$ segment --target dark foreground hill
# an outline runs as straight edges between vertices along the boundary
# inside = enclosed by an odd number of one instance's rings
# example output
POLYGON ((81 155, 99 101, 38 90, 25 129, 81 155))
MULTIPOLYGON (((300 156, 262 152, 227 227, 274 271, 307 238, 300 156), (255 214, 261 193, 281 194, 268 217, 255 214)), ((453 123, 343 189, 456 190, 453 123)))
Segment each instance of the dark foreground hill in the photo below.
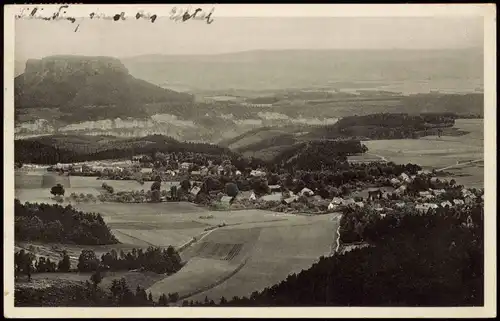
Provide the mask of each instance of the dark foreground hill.
POLYGON ((188 103, 194 99, 191 95, 165 89, 136 78, 130 75, 127 69, 118 59, 109 57, 63 56, 50 56, 39 60, 35 59, 27 60, 25 72, 15 78, 15 107, 20 109, 33 108, 58 108, 61 112, 72 114, 74 120, 78 118, 84 120, 131 116, 141 117, 145 115, 146 104, 163 103, 167 102, 173 104, 188 103))

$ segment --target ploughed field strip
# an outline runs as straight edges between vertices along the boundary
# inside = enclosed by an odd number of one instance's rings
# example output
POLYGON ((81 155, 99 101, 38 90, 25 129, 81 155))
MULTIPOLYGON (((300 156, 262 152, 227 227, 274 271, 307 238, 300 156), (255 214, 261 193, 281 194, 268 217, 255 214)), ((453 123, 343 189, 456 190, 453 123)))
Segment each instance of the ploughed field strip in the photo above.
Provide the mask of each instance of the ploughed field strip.
POLYGON ((207 242, 203 242, 200 246, 196 254, 197 257, 216 259, 229 261, 233 259, 238 255, 243 247, 243 244, 230 244, 207 242))
POLYGON ((228 228, 220 228, 209 233, 198 242, 181 253, 182 260, 187 261, 186 265, 178 272, 159 281, 152 285, 148 290, 152 292, 154 298, 164 293, 178 292, 181 297, 188 297, 208 290, 222 283, 236 274, 245 264, 252 253, 260 234, 261 228, 234 229, 228 228))
POLYGON ((259 237, 262 228, 254 227, 243 229, 221 228, 210 232, 196 243, 182 253, 182 258, 188 260, 195 257, 227 261, 233 262, 241 260, 245 255, 250 253, 259 237))
POLYGON ((199 222, 193 221, 180 221, 178 222, 110 222, 106 224, 112 229, 126 229, 147 230, 167 230, 171 229, 174 230, 178 230, 196 228, 204 228, 211 225, 199 222))

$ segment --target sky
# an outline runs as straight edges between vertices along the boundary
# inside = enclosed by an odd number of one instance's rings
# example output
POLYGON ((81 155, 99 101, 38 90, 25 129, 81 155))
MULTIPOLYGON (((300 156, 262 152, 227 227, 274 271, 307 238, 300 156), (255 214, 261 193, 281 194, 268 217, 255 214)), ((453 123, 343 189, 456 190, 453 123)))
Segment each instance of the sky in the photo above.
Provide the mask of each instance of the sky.
POLYGON ((153 23, 146 20, 129 19, 124 21, 87 19, 74 23, 62 20, 54 21, 19 19, 15 20, 15 61, 61 54, 125 57, 149 54, 211 54, 264 49, 420 49, 437 49, 479 47, 483 47, 483 19, 479 17, 306 17, 218 17, 216 9, 212 15, 213 23, 209 24, 201 20, 189 20, 185 22, 175 22, 166 17, 160 17, 153 23), (74 31, 79 22, 78 31, 74 31))

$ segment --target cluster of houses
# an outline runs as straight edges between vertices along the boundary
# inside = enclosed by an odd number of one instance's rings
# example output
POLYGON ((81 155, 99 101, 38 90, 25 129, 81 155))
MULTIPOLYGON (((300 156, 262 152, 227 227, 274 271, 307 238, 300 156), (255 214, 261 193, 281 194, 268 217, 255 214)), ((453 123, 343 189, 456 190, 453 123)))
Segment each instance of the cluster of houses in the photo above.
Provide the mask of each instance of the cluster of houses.
POLYGON ((129 169, 133 169, 133 165, 131 161, 114 161, 112 162, 96 162, 74 163, 58 163, 55 165, 48 167, 49 171, 61 171, 73 173, 95 173, 104 171, 117 172, 122 172, 129 169))

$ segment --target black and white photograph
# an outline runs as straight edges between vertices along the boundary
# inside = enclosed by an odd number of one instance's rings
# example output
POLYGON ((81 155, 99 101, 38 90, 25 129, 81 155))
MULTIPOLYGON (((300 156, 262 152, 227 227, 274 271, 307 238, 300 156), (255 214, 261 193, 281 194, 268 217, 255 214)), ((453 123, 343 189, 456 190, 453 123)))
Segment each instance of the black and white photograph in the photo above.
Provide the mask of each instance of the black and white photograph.
POLYGON ((24 308, 108 308, 107 316, 141 307, 164 316, 218 311, 228 316, 239 308, 295 308, 290 316, 314 315, 314 308, 405 308, 403 316, 410 315, 412 308, 449 308, 442 316, 460 316, 460 308, 469 308, 475 316, 496 316, 496 97, 495 6, 491 4, 415 5, 317 5, 198 4, 128 5, 23 5, 5 6, 11 37, 5 55, 4 145, 4 217, 4 284, 4 301, 12 305, 9 316, 24 308))

